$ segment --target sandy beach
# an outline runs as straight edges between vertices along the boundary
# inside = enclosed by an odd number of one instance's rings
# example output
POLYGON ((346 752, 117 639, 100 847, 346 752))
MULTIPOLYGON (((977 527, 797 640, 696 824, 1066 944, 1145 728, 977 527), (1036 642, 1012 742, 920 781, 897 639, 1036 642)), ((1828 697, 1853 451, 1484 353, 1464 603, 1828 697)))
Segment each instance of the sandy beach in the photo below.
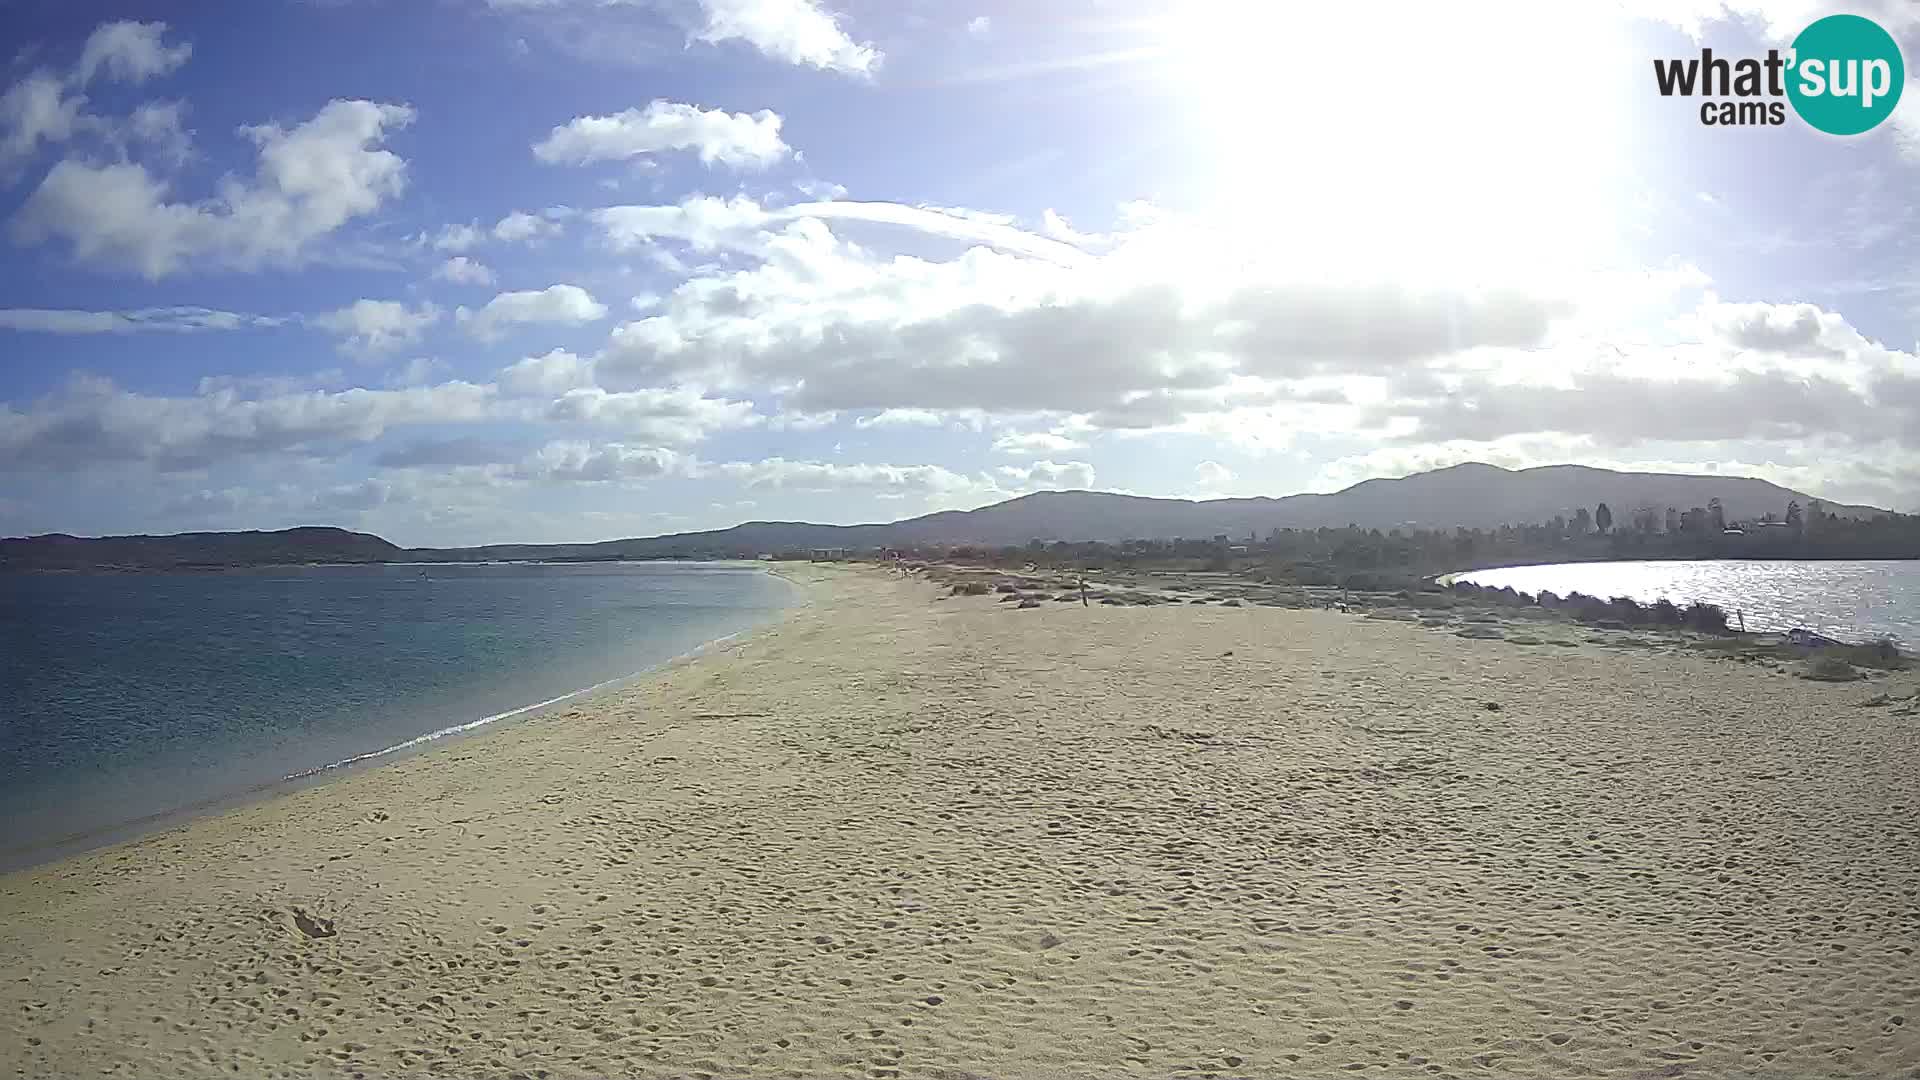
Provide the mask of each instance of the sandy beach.
POLYGON ((1920 729, 1914 672, 1837 686, 1672 650, 1483 641, 1343 612, 1219 606, 1017 606, 871 570, 799 566, 810 602, 782 622, 616 693, 524 724, 139 840, 0 878, 0 1073, 9 1076, 886 1077, 1920 1077, 1920 729))

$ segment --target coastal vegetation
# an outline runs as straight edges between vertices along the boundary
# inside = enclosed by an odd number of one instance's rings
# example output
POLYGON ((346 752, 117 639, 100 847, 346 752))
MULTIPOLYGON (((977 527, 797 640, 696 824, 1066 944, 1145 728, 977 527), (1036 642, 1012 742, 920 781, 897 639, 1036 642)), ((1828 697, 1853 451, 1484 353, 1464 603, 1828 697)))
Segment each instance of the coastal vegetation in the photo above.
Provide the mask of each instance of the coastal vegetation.
MULTIPOLYGON (((906 554, 1001 567, 1204 570, 1242 574, 1275 581, 1373 590, 1409 588, 1436 574, 1504 566, 1585 561, 1705 559, 1920 559, 1920 516, 1889 513, 1870 518, 1847 518, 1827 512, 1817 499, 1802 507, 1797 500, 1751 521, 1728 521, 1719 505, 1661 512, 1643 506, 1618 519, 1606 503, 1547 521, 1477 529, 1363 528, 1275 529, 1259 535, 1069 543, 1036 539, 1019 546, 925 546, 903 549, 906 554)), ((797 550, 785 557, 806 557, 797 550)))

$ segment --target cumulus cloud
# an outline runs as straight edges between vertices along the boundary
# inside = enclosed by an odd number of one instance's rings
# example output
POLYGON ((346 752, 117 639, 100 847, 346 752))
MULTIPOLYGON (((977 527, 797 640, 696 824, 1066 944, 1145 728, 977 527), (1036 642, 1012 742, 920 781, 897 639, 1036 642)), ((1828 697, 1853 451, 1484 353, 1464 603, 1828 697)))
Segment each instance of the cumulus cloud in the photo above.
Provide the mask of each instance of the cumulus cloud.
POLYGON ((163 517, 202 520, 226 517, 236 513, 251 502, 250 493, 242 489, 234 488, 216 490, 202 488, 181 493, 168 499, 159 507, 158 514, 163 517))
POLYGON ((1829 354, 1836 351, 1832 339, 1845 336, 1847 329, 1844 320, 1811 304, 1783 304, 1750 303, 1746 304, 1708 304, 1702 313, 1715 332, 1739 348, 1789 354, 1800 353, 1829 354))
POLYGON ((431 240, 432 246, 438 250, 452 252, 465 252, 477 246, 486 239, 487 233, 475 223, 444 225, 431 240))
POLYGON ((1444 354, 1480 348, 1536 346, 1559 309, 1557 300, 1519 295, 1318 283, 1241 281, 1209 289, 1188 284, 1179 265, 1097 265, 1073 270, 979 246, 946 263, 901 256, 882 262, 839 240, 817 221, 799 221, 761 236, 762 266, 689 279, 669 296, 660 314, 618 327, 600 359, 602 374, 639 379, 700 378, 719 385, 772 386, 789 406, 804 411, 906 409, 1092 414, 1098 427, 1162 427, 1187 415, 1256 402, 1271 389, 1264 380, 1343 371, 1389 371, 1444 354))
POLYGON ((403 388, 427 385, 448 372, 449 366, 446 362, 434 357, 416 356, 405 361, 387 375, 385 382, 388 387, 403 388))
POLYGON ((544 445, 514 470, 517 478, 547 482, 606 483, 653 478, 684 467, 686 459, 670 449, 613 443, 595 445, 582 441, 553 441, 544 445))
POLYGON ((633 108, 607 116, 581 116, 553 129, 546 138, 533 146, 534 156, 547 163, 580 165, 598 161, 621 160, 669 151, 692 151, 707 165, 721 164, 738 169, 763 169, 788 156, 790 149, 780 136, 782 117, 768 109, 749 114, 736 113, 655 99, 644 110, 633 108))
POLYGON ((388 448, 374 457, 374 465, 383 468, 421 468, 486 465, 511 461, 520 456, 522 450, 510 442, 467 436, 451 438, 418 440, 402 446, 388 448))
POLYGON ((697 40, 712 43, 740 40, 772 58, 793 64, 857 74, 870 73, 880 60, 880 52, 870 43, 856 43, 817 0, 699 0, 705 23, 692 33, 697 40))
POLYGON ((395 427, 410 424, 469 422, 494 415, 495 389, 457 381, 400 390, 285 391, 253 396, 235 387, 216 384, 193 396, 150 396, 127 391, 100 377, 78 375, 24 412, 0 405, 0 469, 57 469, 142 461, 164 469, 197 468, 222 460, 367 443, 395 427))
POLYGON ((78 260, 162 279, 198 259, 239 269, 295 261, 314 242, 399 194, 406 182, 405 161, 377 144, 414 118, 410 107, 364 101, 334 100, 307 121, 288 130, 272 124, 241 128, 241 134, 257 146, 258 156, 254 177, 223 179, 214 197, 192 202, 174 201, 167 183, 136 163, 93 164, 71 159, 57 163, 18 212, 11 227, 15 243, 30 245, 63 240, 78 260))
POLYGON ((167 45, 163 40, 168 28, 165 22, 118 21, 104 24, 95 29, 86 41, 74 73, 74 82, 83 85, 102 75, 113 80, 136 83, 171 72, 186 62, 193 52, 190 44, 167 45))
POLYGON ((52 144, 67 140, 88 121, 83 113, 86 98, 82 95, 70 94, 67 83, 51 73, 40 71, 29 75, 0 95, 0 180, 34 155, 43 143, 52 144))
POLYGON ((1001 453, 1023 455, 1042 453, 1054 453, 1085 448, 1084 442, 1057 433, 1044 431, 1026 433, 1008 432, 996 438, 992 445, 993 451, 1001 453))
POLYGON ((1041 460, 1022 466, 1000 466, 995 471, 1001 479, 1016 488, 1024 489, 1081 490, 1093 488, 1095 475, 1092 465, 1084 462, 1057 463, 1049 460, 1041 460))
POLYGON ((752 402, 708 398, 696 390, 683 388, 612 392, 596 387, 581 387, 566 391, 547 408, 547 419, 591 424, 660 443, 678 444, 700 441, 713 431, 748 426, 758 421, 752 402))
POLYGON ((1204 491, 1214 492, 1228 487, 1234 480, 1234 473, 1225 466, 1217 462, 1208 460, 1197 465, 1194 470, 1194 480, 1197 487, 1204 491))
POLYGON ((537 242, 557 234, 564 228, 559 222, 548 216, 519 211, 513 211, 498 221, 492 229, 492 234, 495 239, 508 243, 537 242))
POLYGON ((592 387, 595 381, 593 360, 557 348, 542 356, 525 358, 503 369, 498 379, 499 384, 507 393, 525 396, 559 397, 571 390, 592 387))
POLYGON ((273 317, 243 314, 197 307, 162 307, 119 311, 93 311, 62 309, 0 309, 0 329, 61 334, 126 334, 148 332, 179 333, 277 326, 284 321, 273 317))
POLYGON ((834 223, 919 234, 999 250, 1065 266, 1085 265, 1088 252, 1070 243, 1022 230, 1005 216, 965 212, 947 208, 839 200, 818 201, 783 207, 766 207, 741 195, 724 199, 694 194, 677 204, 609 206, 589 214, 609 246, 620 252, 666 241, 685 244, 700 252, 724 248, 762 256, 769 250, 769 230, 793 223, 813 223, 812 233, 823 234, 834 223))
POLYGON ((755 231, 763 227, 772 216, 755 201, 740 195, 725 199, 695 194, 674 205, 634 205, 606 207, 590 213, 591 220, 598 225, 607 244, 616 251, 628 251, 663 239, 684 243, 699 251, 711 251, 723 245, 744 246, 752 244, 755 231))
POLYGON ((191 135, 184 126, 185 103, 177 101, 149 102, 137 107, 128 120, 127 128, 132 138, 148 145, 157 158, 175 167, 185 163, 192 155, 191 135))
POLYGON ((344 350, 367 356, 384 354, 418 343, 425 331, 441 318, 441 310, 429 302, 413 309, 400 301, 361 299, 346 307, 314 317, 310 320, 312 324, 340 336, 344 350))
POLYGON ((789 460, 779 456, 762 460, 721 463, 710 467, 708 472, 739 481, 753 488, 792 489, 809 491, 862 490, 889 496, 922 495, 968 491, 979 487, 979 482, 963 474, 935 465, 845 464, 789 460))
POLYGON ((1451 385, 1417 392, 1371 410, 1374 420, 1411 420, 1402 439, 1427 442, 1450 440, 1489 441, 1516 435, 1551 433, 1587 435, 1607 445, 1626 445, 1659 440, 1715 441, 1743 439, 1801 440, 1834 435, 1869 441, 1920 431, 1913 407, 1899 401, 1897 388, 1888 383, 1876 398, 1836 378, 1800 378, 1784 372, 1733 371, 1720 378, 1647 379, 1589 370, 1572 375, 1564 387, 1468 378, 1451 385))
POLYGON ((433 273, 433 278, 459 284, 491 285, 495 280, 492 271, 484 264, 467 256, 462 255, 449 258, 442 262, 433 273))
POLYGON ((887 427, 937 427, 943 425, 945 418, 941 413, 923 409, 887 409, 873 415, 857 418, 854 423, 856 428, 887 427))
POLYGON ((485 340, 499 336, 508 327, 532 324, 579 325, 603 319, 609 310, 583 288, 569 284, 556 284, 541 290, 502 292, 476 312, 463 306, 456 309, 455 318, 474 336, 485 340))

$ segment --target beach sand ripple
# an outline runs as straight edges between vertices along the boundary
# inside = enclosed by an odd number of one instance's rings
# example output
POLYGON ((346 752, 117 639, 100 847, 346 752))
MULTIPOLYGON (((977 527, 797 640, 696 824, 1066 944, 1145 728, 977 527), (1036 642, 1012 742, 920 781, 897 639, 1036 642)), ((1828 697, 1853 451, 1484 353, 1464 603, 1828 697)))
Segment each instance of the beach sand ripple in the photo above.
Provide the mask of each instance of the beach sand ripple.
POLYGON ((1546 650, 1344 614, 1250 606, 1006 606, 876 574, 802 568, 816 599, 783 623, 628 689, 562 713, 139 841, 0 879, 0 1070, 12 1076, 941 1077, 1920 1077, 1920 727, 1899 709, 1851 707, 1914 681, 1832 686, 1703 658, 1589 646, 1546 650))

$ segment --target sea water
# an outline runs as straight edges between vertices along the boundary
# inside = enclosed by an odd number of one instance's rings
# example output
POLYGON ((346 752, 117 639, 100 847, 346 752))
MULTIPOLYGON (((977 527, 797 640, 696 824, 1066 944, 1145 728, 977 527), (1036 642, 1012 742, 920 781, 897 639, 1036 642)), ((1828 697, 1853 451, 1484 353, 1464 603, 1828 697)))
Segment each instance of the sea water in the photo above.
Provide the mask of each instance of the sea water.
POLYGON ((378 762, 430 742, 528 714, 532 708, 645 671, 712 641, 769 621, 795 597, 793 586, 750 565, 609 563, 278 567, 205 573, 0 574, 0 867, 35 861, 277 787, 284 782, 378 762))
POLYGON ((1462 580, 1489 587, 1507 586, 1532 595, 1544 589, 1563 596, 1575 591, 1604 599, 1626 596, 1644 604, 1664 598, 1682 606, 1696 601, 1720 605, 1737 628, 1741 618, 1749 630, 1780 631, 1802 626, 1843 640, 1862 641, 1891 635, 1909 648, 1920 645, 1920 561, 1703 560, 1574 563, 1492 569, 1459 575, 1462 580))

